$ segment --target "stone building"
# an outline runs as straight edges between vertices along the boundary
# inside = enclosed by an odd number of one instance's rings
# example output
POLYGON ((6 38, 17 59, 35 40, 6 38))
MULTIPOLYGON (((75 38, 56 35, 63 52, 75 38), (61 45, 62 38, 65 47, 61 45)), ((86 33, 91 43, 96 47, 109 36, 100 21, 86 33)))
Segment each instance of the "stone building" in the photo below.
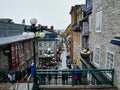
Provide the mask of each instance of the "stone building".
MULTIPOLYGON (((86 0, 85 16, 79 21, 79 19, 75 18, 74 19, 75 15, 74 11, 73 14, 71 12, 71 15, 74 15, 71 17, 72 23, 72 29, 75 33, 75 31, 80 31, 76 33, 73 34, 74 41, 73 44, 74 50, 74 54, 75 54, 77 53, 75 51, 77 50, 77 51, 79 55, 82 49, 83 48, 87 48, 91 53, 89 58, 88 58, 89 60, 81 58, 81 56, 79 56, 80 60, 81 63, 82 61, 82 65, 81 65, 83 69, 99 69, 114 70, 114 73, 109 74, 107 73, 104 75, 103 76, 108 79, 106 80, 112 79, 113 75, 114 77, 113 82, 116 87, 117 85, 118 89, 120 89, 119 84, 120 83, 119 76, 120 75, 119 66, 120 60, 119 62, 120 57, 119 52, 119 46, 120 46, 119 42, 118 42, 120 37, 119 35, 120 31, 119 32, 120 27, 118 26, 120 25, 119 18, 120 20, 119 11, 120 1, 116 0, 86 0), (79 48, 77 48, 77 46, 75 43, 77 40, 81 40, 79 41, 80 43, 79 48), (76 41, 74 36, 77 36, 78 33, 80 34, 79 37, 79 39, 77 37, 76 41), (80 22, 77 28, 77 23, 78 21, 80 22), (117 38, 118 40, 118 41, 115 41, 117 38), (112 44, 117 44, 117 47, 116 45, 114 45, 112 44), (114 38, 115 40, 113 41, 114 38)), ((92 73, 91 75, 87 75, 87 80, 89 80, 93 78, 92 73)), ((103 77, 99 76, 102 78, 95 77, 99 80, 103 78, 103 77)), ((77 58, 77 56, 75 55, 73 55, 73 57, 77 58)), ((79 64, 78 62, 75 64, 79 64)))
POLYGON ((28 38, 24 38, 22 35, 22 34, 24 30, 25 25, 19 24, 17 24, 13 23, 11 19, 0 19, 0 63, 1 61, 0 68, 0 72, 8 72, 12 70, 15 71, 23 71, 30 67, 32 60, 32 55, 33 51, 32 46, 32 39, 28 38))
MULTIPOLYGON (((114 82, 115 86, 117 86, 120 90, 120 69, 119 71, 120 65, 120 47, 113 45, 110 42, 115 36, 120 34, 120 1, 118 0, 92 0, 92 14, 89 15, 89 43, 88 45, 91 52, 93 52, 91 60, 91 62, 96 68, 101 69, 114 69, 114 82)), ((108 77, 111 78, 111 75, 108 74, 108 77)))

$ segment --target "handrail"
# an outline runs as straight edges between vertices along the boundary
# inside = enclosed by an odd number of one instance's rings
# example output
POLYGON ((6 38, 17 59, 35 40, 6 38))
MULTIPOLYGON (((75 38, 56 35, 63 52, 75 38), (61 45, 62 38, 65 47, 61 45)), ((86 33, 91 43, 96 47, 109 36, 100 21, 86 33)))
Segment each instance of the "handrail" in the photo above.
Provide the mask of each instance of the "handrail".
POLYGON ((31 76, 31 73, 27 79, 27 86, 28 90, 31 90, 29 88, 29 84, 31 76))
MULTIPOLYGON (((38 76, 45 76, 46 79, 47 77, 51 76, 50 79, 52 78, 56 79, 55 78, 56 73, 58 75, 57 78, 59 81, 62 81, 62 74, 66 73, 68 74, 69 82, 70 82, 74 85, 75 82, 73 78, 74 78, 74 75, 76 72, 82 75, 81 78, 81 79, 85 79, 82 81, 87 83, 84 84, 88 83, 97 84, 102 84, 100 85, 105 84, 113 85, 113 81, 114 75, 113 77, 114 69, 76 69, 78 70, 71 69, 65 70, 57 69, 59 70, 53 69, 37 69, 36 71, 38 76), (91 78, 93 79, 90 80, 89 81, 87 76, 90 75, 91 75, 91 78)), ((42 78, 41 80, 39 78, 40 83, 41 82, 42 78)), ((42 80, 44 81, 47 79, 42 80)))
POLYGON ((27 82, 29 82, 31 77, 31 73, 27 79, 27 82))
MULTIPOLYGON (((73 69, 69 69, 65 70, 61 69, 55 70, 57 69, 39 69, 35 70, 38 72, 43 71, 75 71, 73 69)), ((113 71, 115 69, 78 69, 80 70, 76 70, 79 71, 113 71)))

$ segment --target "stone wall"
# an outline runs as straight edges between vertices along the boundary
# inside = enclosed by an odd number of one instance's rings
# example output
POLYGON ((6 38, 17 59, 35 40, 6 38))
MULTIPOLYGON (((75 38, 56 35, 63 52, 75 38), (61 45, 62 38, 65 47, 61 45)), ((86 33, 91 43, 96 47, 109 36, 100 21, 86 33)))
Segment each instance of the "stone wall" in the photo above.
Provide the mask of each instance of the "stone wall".
POLYGON ((100 48, 100 66, 97 67, 100 68, 106 68, 105 64, 106 62, 106 52, 109 51, 113 53, 114 53, 114 67, 115 71, 114 76, 115 77, 114 80, 115 85, 120 89, 120 68, 119 70, 120 66, 120 47, 116 46, 117 45, 112 45, 110 42, 112 38, 114 38, 115 35, 120 35, 120 0, 92 0, 93 2, 93 7, 91 17, 90 36, 89 34, 89 47, 92 52, 93 50, 93 62, 94 60, 94 52, 95 46, 101 47, 100 48), (95 28, 96 12, 100 10, 102 10, 102 31, 100 32, 95 32, 95 28))

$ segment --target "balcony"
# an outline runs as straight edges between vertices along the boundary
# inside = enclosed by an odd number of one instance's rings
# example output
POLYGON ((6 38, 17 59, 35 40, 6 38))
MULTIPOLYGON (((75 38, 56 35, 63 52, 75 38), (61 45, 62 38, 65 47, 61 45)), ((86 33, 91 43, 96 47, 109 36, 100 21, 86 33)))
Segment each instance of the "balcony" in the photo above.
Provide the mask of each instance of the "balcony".
POLYGON ((82 36, 89 36, 89 23, 87 22, 83 22, 82 32, 82 36))

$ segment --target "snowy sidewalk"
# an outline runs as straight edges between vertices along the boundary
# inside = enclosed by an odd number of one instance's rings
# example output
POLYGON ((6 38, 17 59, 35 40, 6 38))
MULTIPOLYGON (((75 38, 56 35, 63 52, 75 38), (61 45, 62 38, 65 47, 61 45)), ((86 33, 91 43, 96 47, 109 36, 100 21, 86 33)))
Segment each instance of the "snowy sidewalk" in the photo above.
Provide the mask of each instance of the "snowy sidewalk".
POLYGON ((10 85, 12 86, 8 89, 11 90, 32 90, 32 88, 33 84, 31 83, 27 84, 29 83, 15 83, 14 85, 10 85))
POLYGON ((64 51, 62 51, 60 58, 62 60, 61 67, 58 68, 60 69, 66 69, 67 68, 66 57, 67 53, 66 52, 66 46, 63 42, 64 51))

